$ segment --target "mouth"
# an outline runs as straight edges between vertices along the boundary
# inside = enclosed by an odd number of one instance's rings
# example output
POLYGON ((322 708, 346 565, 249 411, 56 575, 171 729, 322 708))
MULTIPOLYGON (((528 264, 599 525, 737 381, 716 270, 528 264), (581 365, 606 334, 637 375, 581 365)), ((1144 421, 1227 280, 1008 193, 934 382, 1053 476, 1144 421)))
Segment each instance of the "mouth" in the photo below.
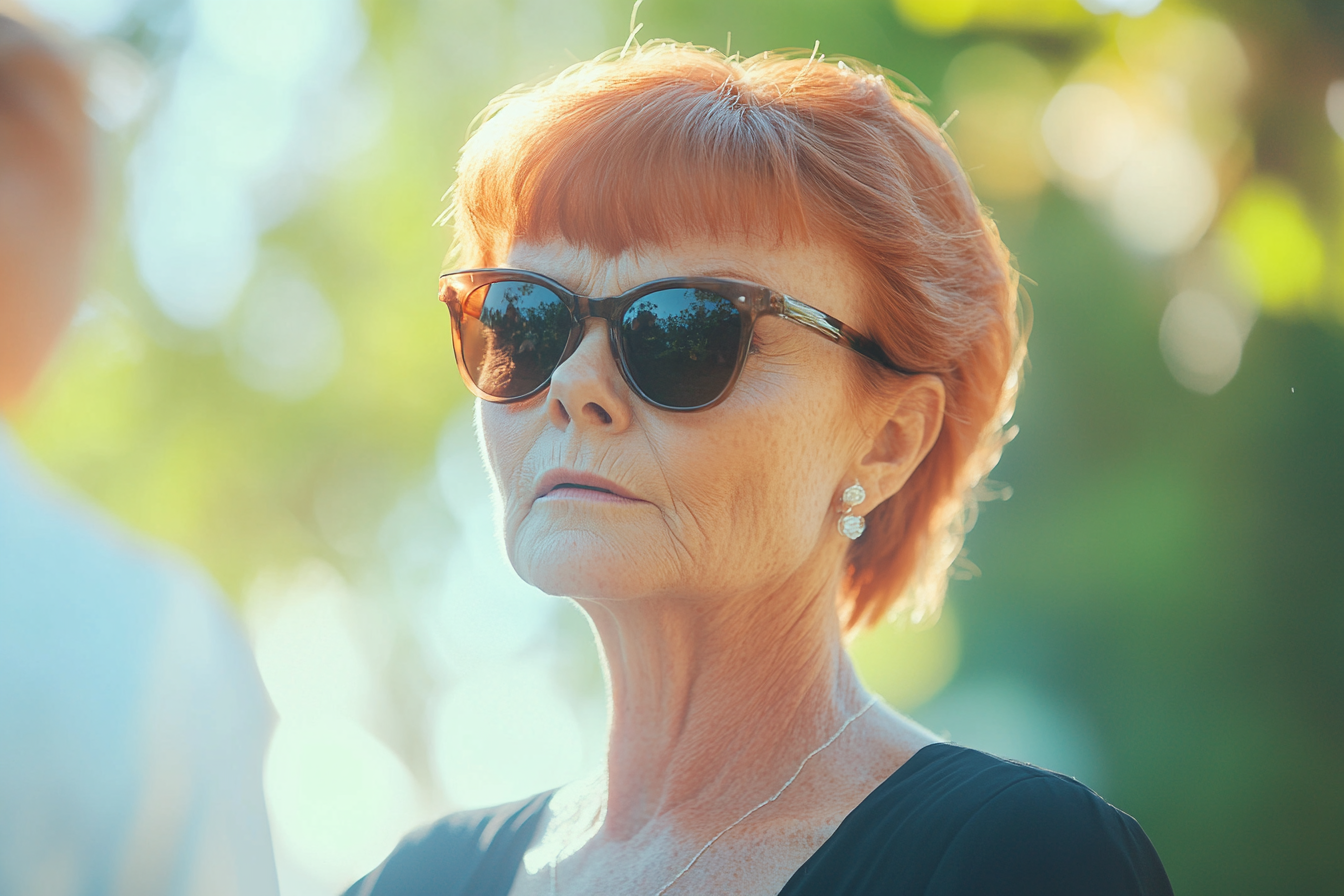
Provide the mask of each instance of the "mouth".
POLYGON ((614 495, 615 493, 608 489, 597 486, 581 484, 580 483, 562 482, 553 487, 547 494, 553 494, 558 491, 569 489, 574 489, 585 490, 614 495))
POLYGON ((534 501, 563 499, 596 502, 631 503, 642 503, 639 499, 615 483, 598 476, 574 470, 557 469, 547 472, 538 482, 534 501))

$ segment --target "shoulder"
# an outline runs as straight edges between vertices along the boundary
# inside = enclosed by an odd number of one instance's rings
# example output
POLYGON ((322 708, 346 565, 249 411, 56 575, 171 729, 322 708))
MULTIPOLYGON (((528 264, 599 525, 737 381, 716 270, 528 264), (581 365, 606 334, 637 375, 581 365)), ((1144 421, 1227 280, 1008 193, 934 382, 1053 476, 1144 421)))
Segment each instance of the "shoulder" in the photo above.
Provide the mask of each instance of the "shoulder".
MULTIPOLYGON (((194 854, 191 836, 209 837, 209 848, 231 849, 240 876, 258 867, 259 883, 248 892, 274 892, 274 865, 265 828, 260 772, 271 721, 271 709, 241 628, 212 580, 194 564, 135 535, 59 485, 26 459, 0 422, 0 716, 9 724, 0 740, 0 868, 17 875, 41 867, 42 857, 7 854, 17 844, 48 836, 51 843, 82 840, 98 855, 103 846, 161 851, 173 846, 129 834, 152 822, 188 832, 178 841, 183 861, 194 854)), ((91 864, 89 875, 111 875, 110 869, 91 864)))
POLYGON ((486 809, 455 813, 407 836, 380 865, 348 890, 346 896, 436 896, 505 894, 511 885, 523 853, 530 843, 552 793, 547 792, 525 800, 486 809))
POLYGON ((176 679, 168 690, 179 694, 189 688, 240 694, 248 712, 268 718, 251 654, 241 627, 215 583, 193 561, 132 531, 73 492, 26 458, 12 434, 0 423, 0 618, 0 667, 14 674, 5 677, 42 689, 49 698, 83 699, 90 688, 98 689, 100 701, 114 690, 123 704, 116 708, 120 718, 134 718, 156 676, 176 679))
POLYGON ((933 892, 960 892, 1132 894, 1170 894, 1171 888, 1156 851, 1137 822, 1073 778, 968 750, 974 769, 971 786, 981 791, 982 800, 956 821, 959 828, 933 878, 933 892))
POLYGON ((95 702, 109 719, 132 720, 146 709, 147 688, 165 673, 175 680, 170 691, 181 692, 189 685, 240 689, 249 710, 256 711, 260 685, 243 632, 213 582, 194 563, 134 533, 81 498, 29 461, 8 429, 0 422, 0 631, 0 699, 30 703, 95 702))
POLYGON ((196 564, 170 549, 138 534, 78 495, 27 458, 9 430, 0 421, 0 610, 7 624, 0 630, 50 647, 65 644, 85 655, 117 652, 144 662, 151 654, 154 642, 167 639, 179 645, 177 652, 198 665, 209 662, 230 666, 250 664, 246 640, 217 586, 196 564))
POLYGON ((55 617, 69 634, 77 636, 83 631, 81 619, 94 619, 97 623, 83 627, 92 632, 105 629, 112 616, 128 620, 128 626, 142 631, 166 596, 167 584, 152 549, 30 462, 8 431, 0 423, 0 557, 0 606, 13 622, 39 626, 55 617))
POLYGON ((1101 896, 1170 896, 1170 885, 1154 848, 1136 821, 1072 778, 959 746, 938 744, 922 749, 855 810, 833 838, 854 874, 874 886, 899 880, 904 888, 930 895, 967 893, 1040 895, 1089 893, 1101 896))

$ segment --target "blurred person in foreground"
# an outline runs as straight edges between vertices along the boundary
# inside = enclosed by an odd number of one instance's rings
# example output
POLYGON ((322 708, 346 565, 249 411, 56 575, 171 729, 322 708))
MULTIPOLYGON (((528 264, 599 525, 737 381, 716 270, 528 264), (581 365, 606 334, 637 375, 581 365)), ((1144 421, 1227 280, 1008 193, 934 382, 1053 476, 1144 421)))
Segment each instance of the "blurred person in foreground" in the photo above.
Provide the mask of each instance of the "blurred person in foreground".
MULTIPOLYGON (((26 459, 0 417, 0 895, 49 896, 104 894, 276 894, 278 888, 261 786, 261 765, 273 718, 248 647, 211 583, 194 568, 136 539, 44 478, 26 459)), ((90 132, 80 79, 49 44, 15 20, 0 16, 0 408, 13 412, 57 341, 77 303, 91 213, 90 132)))
POLYGON ((944 742, 866 692, 845 651, 846 638, 896 612, 936 614, 980 482, 999 458, 1026 347, 1011 259, 936 125, 878 70, 859 62, 765 54, 745 60, 690 46, 659 42, 605 56, 497 101, 461 153, 454 206, 461 269, 442 276, 459 369, 477 399, 477 433, 502 506, 503 538, 512 566, 535 587, 574 599, 589 617, 604 658, 611 712, 606 766, 599 775, 512 805, 455 814, 410 837, 349 893, 361 896, 607 894, 788 894, 794 896, 1171 894, 1162 863, 1138 823, 1071 778, 944 742))

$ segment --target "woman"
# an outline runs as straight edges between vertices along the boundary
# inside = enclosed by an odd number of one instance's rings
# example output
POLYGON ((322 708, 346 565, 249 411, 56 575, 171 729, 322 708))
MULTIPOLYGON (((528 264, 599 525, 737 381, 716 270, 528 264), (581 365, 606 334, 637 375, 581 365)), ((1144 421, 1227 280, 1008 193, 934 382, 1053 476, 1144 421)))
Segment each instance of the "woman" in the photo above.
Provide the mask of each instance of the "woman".
POLYGON ((1071 779, 948 744, 877 702, 857 680, 843 640, 893 612, 936 613, 970 508, 971 490, 998 460, 1024 351, 1010 259, 935 125, 884 77, 861 64, 765 54, 745 61, 694 47, 657 42, 577 66, 546 84, 501 97, 463 150, 454 202, 462 269, 442 278, 461 373, 478 399, 478 431, 499 497, 508 557, 523 579, 584 608, 601 645, 610 693, 610 744, 602 775, 514 805, 451 816, 408 840, 352 894, 835 894, 1170 893, 1160 861, 1138 824, 1071 779))

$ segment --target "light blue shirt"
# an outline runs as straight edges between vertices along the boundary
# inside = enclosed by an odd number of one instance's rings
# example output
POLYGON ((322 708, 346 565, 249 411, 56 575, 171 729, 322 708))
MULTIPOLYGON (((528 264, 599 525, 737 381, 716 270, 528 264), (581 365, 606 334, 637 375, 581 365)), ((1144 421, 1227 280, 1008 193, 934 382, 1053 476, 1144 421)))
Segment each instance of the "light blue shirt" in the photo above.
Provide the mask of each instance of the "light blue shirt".
POLYGON ((91 896, 95 894, 276 896, 278 890, 260 771, 274 719, 247 642, 210 581, 192 566, 140 541, 47 481, 26 459, 6 426, 0 421, 0 896, 91 896))

